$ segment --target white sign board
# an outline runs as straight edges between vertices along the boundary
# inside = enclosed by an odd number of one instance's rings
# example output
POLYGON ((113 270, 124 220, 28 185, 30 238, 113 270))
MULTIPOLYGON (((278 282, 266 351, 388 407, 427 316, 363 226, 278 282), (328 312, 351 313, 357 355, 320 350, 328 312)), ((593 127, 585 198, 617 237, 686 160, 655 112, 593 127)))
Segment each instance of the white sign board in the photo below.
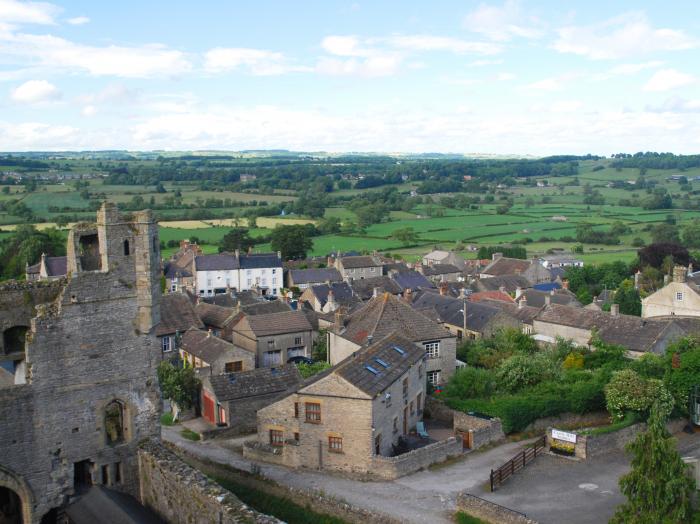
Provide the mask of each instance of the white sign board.
POLYGON ((555 439, 569 442, 576 443, 577 435, 573 433, 552 429, 552 438, 555 439))

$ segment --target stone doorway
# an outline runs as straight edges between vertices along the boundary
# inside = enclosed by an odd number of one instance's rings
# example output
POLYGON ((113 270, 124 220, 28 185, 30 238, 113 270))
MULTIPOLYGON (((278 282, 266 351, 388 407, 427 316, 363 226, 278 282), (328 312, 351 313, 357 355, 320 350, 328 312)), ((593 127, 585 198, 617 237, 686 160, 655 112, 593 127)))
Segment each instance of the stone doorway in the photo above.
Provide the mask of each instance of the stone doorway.
POLYGON ((0 487, 0 524, 23 524, 22 509, 22 503, 18 494, 6 487, 0 487))

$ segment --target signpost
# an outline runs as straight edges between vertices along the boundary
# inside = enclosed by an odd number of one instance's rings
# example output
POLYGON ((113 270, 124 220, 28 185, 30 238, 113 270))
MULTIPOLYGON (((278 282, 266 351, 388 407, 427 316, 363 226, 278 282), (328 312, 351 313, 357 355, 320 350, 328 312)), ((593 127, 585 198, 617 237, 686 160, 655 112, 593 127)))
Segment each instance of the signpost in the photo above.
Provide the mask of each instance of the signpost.
POLYGON ((552 438, 555 439, 573 443, 575 444, 577 440, 577 434, 573 433, 552 429, 552 438))

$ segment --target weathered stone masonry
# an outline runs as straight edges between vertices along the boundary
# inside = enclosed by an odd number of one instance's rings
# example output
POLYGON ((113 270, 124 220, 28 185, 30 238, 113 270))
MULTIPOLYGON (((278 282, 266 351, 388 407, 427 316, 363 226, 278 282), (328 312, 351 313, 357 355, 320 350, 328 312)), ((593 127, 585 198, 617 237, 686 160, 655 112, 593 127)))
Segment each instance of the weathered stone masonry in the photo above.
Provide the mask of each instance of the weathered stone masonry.
POLYGON ((5 334, 14 327, 28 327, 23 346, 8 356, 6 346, 0 346, 0 358, 16 365, 15 382, 0 387, 0 489, 10 489, 21 498, 25 523, 36 523, 51 509, 64 505, 82 484, 99 483, 138 496, 139 486, 136 447, 143 438, 159 436, 160 397, 155 373, 161 355, 152 329, 159 321, 159 262, 157 225, 149 212, 138 212, 128 221, 121 217, 114 206, 105 204, 98 213, 96 224, 77 225, 68 237, 68 277, 55 282, 9 283, 0 286, 0 328, 5 334))

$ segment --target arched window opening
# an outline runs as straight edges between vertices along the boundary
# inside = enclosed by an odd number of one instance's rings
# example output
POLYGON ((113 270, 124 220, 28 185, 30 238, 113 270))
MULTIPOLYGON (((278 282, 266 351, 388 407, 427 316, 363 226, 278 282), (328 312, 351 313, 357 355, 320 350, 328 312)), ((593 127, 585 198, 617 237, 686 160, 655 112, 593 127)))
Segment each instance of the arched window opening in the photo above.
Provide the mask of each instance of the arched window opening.
POLYGON ((0 487, 0 521, 4 524, 23 524, 22 509, 22 504, 19 495, 7 487, 0 487))
POLYGON ((25 349, 26 338, 26 334, 28 330, 28 326, 15 326, 5 330, 3 333, 3 352, 5 355, 9 355, 17 353, 23 353, 25 349))
POLYGON ((129 240, 124 240, 123 244, 123 248, 124 256, 129 256, 130 254, 130 249, 129 240))
POLYGON ((107 444, 114 445, 123 442, 125 437, 124 424, 124 406, 120 401, 114 400, 107 405, 105 409, 105 431, 107 444))

